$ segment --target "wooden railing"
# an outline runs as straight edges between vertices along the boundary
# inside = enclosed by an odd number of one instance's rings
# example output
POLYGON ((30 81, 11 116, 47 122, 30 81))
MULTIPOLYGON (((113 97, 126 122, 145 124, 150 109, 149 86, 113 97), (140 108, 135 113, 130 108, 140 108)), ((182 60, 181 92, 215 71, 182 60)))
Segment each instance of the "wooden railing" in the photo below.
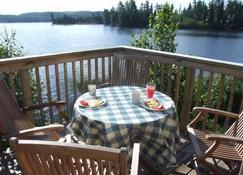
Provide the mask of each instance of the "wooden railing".
MULTIPOLYGON (((243 64, 232 63, 197 57, 131 47, 116 47, 112 48, 86 51, 48 55, 16 58, 4 59, 0 60, 0 73, 5 73, 9 74, 10 88, 13 92, 16 92, 16 81, 14 81, 14 76, 17 72, 21 79, 24 105, 32 105, 34 97, 31 88, 30 78, 35 82, 37 99, 38 103, 57 100, 65 100, 67 104, 67 112, 71 114, 73 103, 78 96, 86 91, 88 83, 102 84, 108 82, 114 85, 132 85, 145 86, 145 83, 152 80, 157 82, 157 88, 158 90, 171 96, 175 102, 179 115, 181 129, 185 129, 186 125, 191 119, 190 112, 193 106, 204 106, 216 108, 239 113, 243 108, 243 64)), ((47 119, 51 122, 55 122, 55 118, 53 112, 53 108, 49 110, 48 118, 46 118, 43 110, 40 115, 42 123, 47 119)))

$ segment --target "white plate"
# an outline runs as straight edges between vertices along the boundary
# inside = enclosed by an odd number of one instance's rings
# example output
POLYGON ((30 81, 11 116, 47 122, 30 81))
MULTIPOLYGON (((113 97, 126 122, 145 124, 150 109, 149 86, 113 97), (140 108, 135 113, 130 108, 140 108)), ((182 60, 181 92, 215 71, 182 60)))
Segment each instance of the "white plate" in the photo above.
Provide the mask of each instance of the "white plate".
POLYGON ((89 98, 89 99, 81 99, 79 102, 79 106, 86 108, 97 108, 102 106, 106 104, 106 102, 107 102, 105 98, 96 98, 98 99, 93 98, 89 98), (88 104, 88 106, 81 104, 81 102, 82 100, 86 101, 88 104))
POLYGON ((164 105, 159 101, 161 100, 155 99, 147 99, 141 102, 141 103, 144 108, 148 110, 158 112, 166 110, 165 109, 164 105), (158 106, 160 107, 162 105, 164 106, 161 108, 151 108, 147 105, 145 104, 148 103, 150 101, 153 100, 157 102, 158 104, 159 102, 158 106))

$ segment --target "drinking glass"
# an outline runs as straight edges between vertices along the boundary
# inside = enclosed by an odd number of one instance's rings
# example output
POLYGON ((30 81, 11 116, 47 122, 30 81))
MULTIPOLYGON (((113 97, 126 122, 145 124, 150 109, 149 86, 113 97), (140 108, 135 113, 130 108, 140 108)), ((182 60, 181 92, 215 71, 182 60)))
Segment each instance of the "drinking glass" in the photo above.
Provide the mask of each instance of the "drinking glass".
POLYGON ((155 84, 153 83, 147 83, 146 86, 146 94, 147 98, 153 98, 155 91, 155 84))
POLYGON ((95 97, 96 95, 96 85, 94 84, 90 84, 89 86, 88 84, 88 88, 89 94, 90 96, 95 97))
POLYGON ((140 93, 138 91, 134 90, 132 92, 132 103, 136 105, 138 105, 140 102, 140 93))

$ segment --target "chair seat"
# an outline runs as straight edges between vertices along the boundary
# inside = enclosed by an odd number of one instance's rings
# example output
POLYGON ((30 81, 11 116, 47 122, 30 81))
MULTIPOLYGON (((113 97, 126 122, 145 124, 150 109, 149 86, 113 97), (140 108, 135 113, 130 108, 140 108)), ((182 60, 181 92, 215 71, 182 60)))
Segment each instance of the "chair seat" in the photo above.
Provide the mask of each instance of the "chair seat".
MULTIPOLYGON (((199 148, 194 150, 197 156, 199 158, 204 155, 206 150, 213 144, 213 141, 207 140, 206 138, 206 134, 212 134, 212 132, 199 130, 200 129, 190 128, 189 130, 189 134, 191 138, 194 148, 199 148)), ((242 159, 237 151, 236 151, 234 143, 226 142, 221 141, 219 146, 215 149, 213 153, 208 156, 209 157, 221 159, 225 160, 242 161, 242 159)))

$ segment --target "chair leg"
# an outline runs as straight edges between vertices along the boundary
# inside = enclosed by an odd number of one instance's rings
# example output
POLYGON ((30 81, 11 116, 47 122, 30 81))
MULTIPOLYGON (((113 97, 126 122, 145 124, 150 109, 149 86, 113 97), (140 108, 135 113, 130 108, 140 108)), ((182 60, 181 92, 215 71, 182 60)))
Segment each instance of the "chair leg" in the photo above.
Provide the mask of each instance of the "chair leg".
POLYGON ((212 172, 216 175, 222 175, 222 173, 216 168, 214 168, 216 167, 212 165, 214 164, 209 163, 209 162, 202 158, 198 160, 200 161, 199 162, 203 164, 205 166, 212 172))
POLYGON ((195 158, 189 163, 193 164, 193 166, 195 169, 197 175, 201 175, 200 174, 199 166, 196 159, 195 158))

